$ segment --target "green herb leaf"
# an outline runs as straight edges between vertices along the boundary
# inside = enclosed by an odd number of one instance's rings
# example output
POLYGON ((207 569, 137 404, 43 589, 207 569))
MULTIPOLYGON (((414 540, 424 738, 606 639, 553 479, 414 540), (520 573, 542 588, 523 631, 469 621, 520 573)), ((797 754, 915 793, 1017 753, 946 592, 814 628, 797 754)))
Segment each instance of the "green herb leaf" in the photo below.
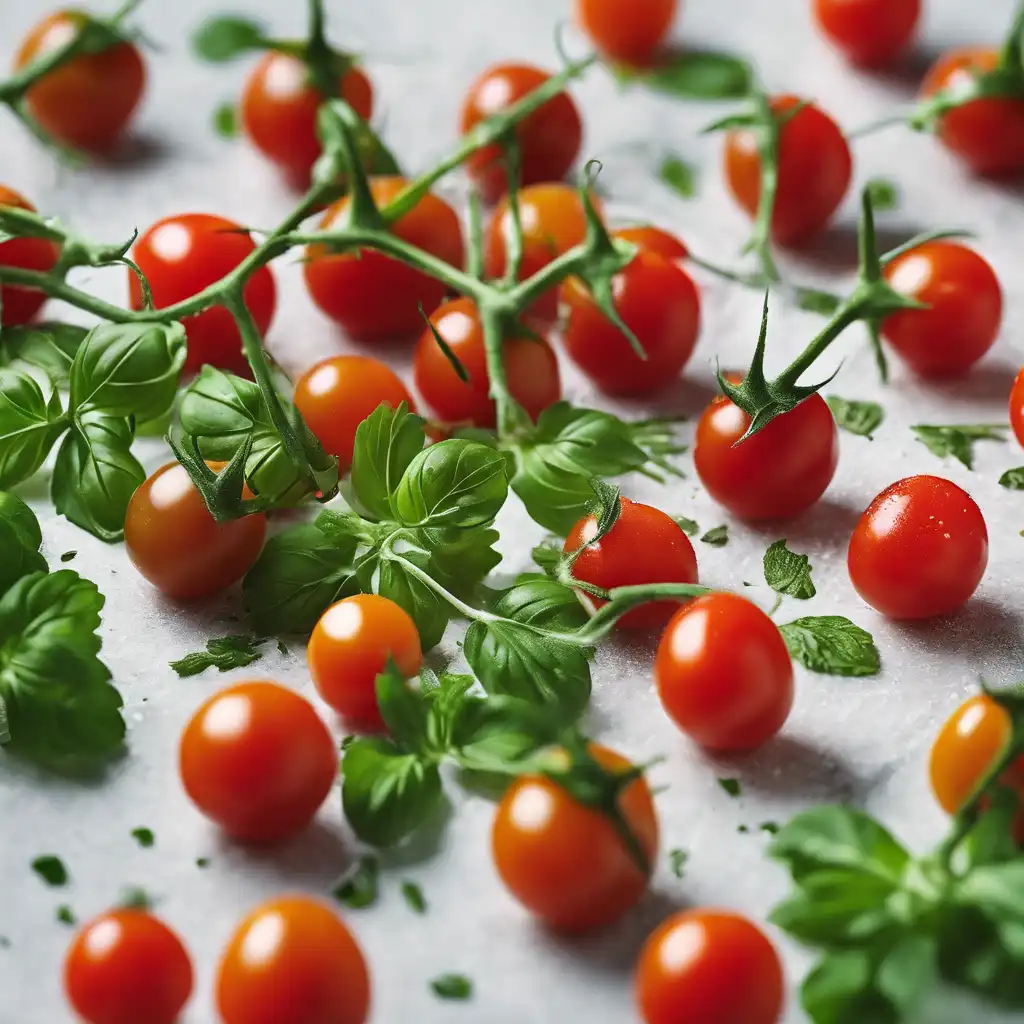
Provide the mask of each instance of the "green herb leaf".
POLYGON ((760 830, 770 835, 775 835, 780 831, 780 827, 778 823, 773 821, 765 821, 758 826, 760 830))
POLYGON ((843 616, 813 616, 798 619, 778 627, 792 656, 810 671, 843 676, 872 676, 881 672, 880 656, 871 634, 859 627, 843 616))
POLYGON ((706 532, 700 539, 704 543, 713 546, 719 547, 727 545, 729 540, 728 529, 728 525, 721 525, 706 532))
POLYGON ((869 195, 874 212, 878 213, 896 209, 900 202, 900 191, 898 186, 890 180, 882 178, 873 178, 866 184, 866 189, 869 195))
POLYGON ((4 593, 20 579, 34 573, 46 573, 48 569, 46 561, 38 550, 41 543, 41 534, 38 522, 28 505, 15 495, 0 491, 0 552, 4 553, 0 561, 0 594, 4 593))
POLYGON ((422 753, 426 744, 427 730, 428 704, 425 698, 410 686, 393 661, 389 659, 386 669, 376 677, 375 688, 378 706, 389 733, 398 744, 411 751, 422 753))
POLYGON ((451 593, 467 599, 472 598, 478 586, 501 561, 501 555, 493 548, 499 539, 499 532, 487 526, 474 529, 422 530, 416 531, 416 541, 430 553, 425 560, 413 554, 408 556, 428 572, 430 576, 451 593))
POLYGON ((200 857, 195 860, 196 867, 200 869, 204 869, 208 868, 211 864, 211 859, 204 857, 200 857))
POLYGON ((826 400, 838 426, 842 429, 854 435, 866 437, 870 439, 883 422, 885 415, 882 406, 875 402, 847 400, 831 394, 826 400))
POLYGON ((669 861, 670 869, 675 877, 679 879, 683 878, 685 866, 689 858, 688 851, 679 848, 669 851, 669 861))
POLYGON ((213 112, 212 123, 216 134, 225 139, 231 139, 237 137, 239 130, 238 110, 234 103, 226 102, 219 105, 213 112))
POLYGON ((258 660, 263 656, 258 647, 267 642, 267 638, 254 637, 243 634, 214 638, 206 642, 206 650, 189 653, 182 658, 169 663, 170 668, 176 672, 179 677, 190 677, 214 667, 223 672, 248 666, 258 660))
POLYGON ((356 432, 352 468, 352 485, 361 504, 372 515, 379 519, 390 518, 392 514, 390 501, 411 462, 423 450, 425 439, 423 418, 411 413, 404 402, 396 410, 382 404, 367 418, 361 422, 356 432))
POLYGON ((562 545, 553 541, 546 541, 537 545, 532 549, 531 554, 533 561, 546 575, 554 575, 563 556, 562 545))
POLYGON ((155 834, 148 828, 140 827, 132 830, 131 834, 141 848, 152 848, 155 844, 155 834))
POLYGON ((735 778, 725 778, 719 777, 717 781, 721 788, 731 797, 736 798, 741 795, 741 784, 739 779, 735 778))
POLYGON ((658 173, 660 180, 680 196, 687 199, 692 198, 696 195, 696 168, 674 153, 663 158, 658 173))
POLYGON ((1005 442, 1007 427, 999 425, 963 425, 941 426, 916 425, 911 428, 919 440, 934 454, 941 458, 952 456, 962 463, 967 469, 973 469, 973 442, 981 440, 1005 442))
POLYGON ((75 549, 63 552, 60 556, 60 561, 65 564, 68 563, 76 558, 78 553, 75 549))
POLYGON ((812 568, 808 556, 789 551, 786 539, 780 539, 772 544, 765 553, 763 561, 765 579, 769 586, 779 594, 791 596, 798 599, 808 599, 815 596, 816 591, 811 575, 812 568))
POLYGON ((360 858, 352 870, 332 889, 331 894, 336 901, 350 909, 363 909, 376 903, 379 895, 379 885, 380 865, 376 856, 368 855, 360 858))
POLYGON ((627 84, 637 83, 674 97, 702 100, 737 99, 746 96, 750 91, 753 80, 753 71, 746 61, 726 54, 707 52, 688 51, 671 55, 666 61, 651 68, 640 69, 628 68, 615 69, 617 76, 627 84))
POLYGON ((0 369, 0 488, 8 488, 30 477, 39 469, 56 440, 67 426, 67 421, 56 390, 45 400, 39 385, 29 374, 8 369, 0 369))
POLYGON ((70 384, 70 369, 77 350, 88 333, 86 328, 76 325, 52 322, 4 327, 0 362, 20 361, 41 370, 46 373, 54 387, 68 388, 70 384))
POLYGON ((445 974, 431 981, 430 986, 435 995, 442 999, 449 1000, 467 1000, 471 998, 473 993, 472 982, 464 976, 456 974, 445 974))
POLYGON ((379 573, 376 590, 379 595, 394 601, 410 615, 415 622, 423 650, 430 650, 441 641, 449 620, 451 607, 434 589, 409 568, 409 562, 418 563, 425 569, 430 560, 408 552, 402 559, 384 557, 379 560, 379 573))
POLYGON ((192 44, 195 54, 204 60, 215 63, 227 62, 244 53, 266 49, 267 42, 260 24, 248 18, 236 16, 219 16, 207 20, 201 25, 192 38, 192 44))
POLYGON ((62 887, 68 883, 68 873, 65 866, 59 857, 52 855, 45 855, 37 858, 31 863, 32 870, 50 887, 62 887))
POLYGON ((1000 477, 999 482, 1002 487, 1012 490, 1024 490, 1024 467, 1020 467, 1008 470, 1000 477))
POLYGON ((801 310, 825 316, 832 316, 842 304, 844 298, 833 293, 822 290, 806 287, 798 287, 795 291, 796 304, 801 310))
POLYGON ((516 698, 500 696, 478 697, 463 695, 463 699, 447 707, 436 701, 431 710, 431 731, 462 768, 472 771, 514 775, 523 773, 530 767, 533 756, 556 743, 562 731, 563 723, 543 708, 516 698))
POLYGON ((427 903, 419 885, 409 880, 402 881, 401 890, 402 894, 407 904, 413 912, 423 916, 427 911, 427 903))
POLYGON ((67 905, 62 905, 57 909, 56 916, 58 922, 66 925, 73 926, 78 923, 76 917, 72 909, 67 905))
POLYGON ((682 516, 672 516, 673 520, 680 528, 685 533, 689 536, 696 536, 700 531, 700 527, 696 521, 682 516))

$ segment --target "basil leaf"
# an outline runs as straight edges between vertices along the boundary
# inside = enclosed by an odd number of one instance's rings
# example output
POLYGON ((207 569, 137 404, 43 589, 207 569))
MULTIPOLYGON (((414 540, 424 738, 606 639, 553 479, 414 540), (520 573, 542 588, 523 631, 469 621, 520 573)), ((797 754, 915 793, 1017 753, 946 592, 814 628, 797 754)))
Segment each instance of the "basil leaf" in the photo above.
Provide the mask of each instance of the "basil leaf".
POLYGON ((991 1003, 1011 1009, 1024 1009, 1024 972, 1020 969, 1024 958, 1018 922, 995 918, 976 906, 954 907, 942 920, 939 936, 939 971, 946 981, 975 992, 991 1003))
POLYGON ((546 574, 553 576, 562 560, 563 556, 562 544, 550 541, 546 541, 535 546, 531 552, 532 561, 546 574))
POLYGON ((21 482, 34 474, 42 464, 56 440, 67 426, 67 420, 56 390, 46 400, 38 384, 28 373, 0 368, 0 488, 6 488, 21 482))
POLYGON ((999 425, 959 425, 947 426, 915 425, 910 428, 917 435, 917 439, 927 447, 929 451, 941 458, 952 456, 962 463, 968 470, 973 469, 973 443, 980 440, 1006 441, 1006 427, 999 425))
POLYGON ((219 105, 214 111, 212 118, 212 123, 216 134, 225 139, 235 138, 239 133, 239 122, 237 106, 231 102, 226 102, 219 105))
POLYGON ((42 539, 38 522, 29 507, 18 496, 5 492, 0 492, 0 572, 0 594, 4 593, 20 579, 34 573, 44 573, 48 571, 47 563, 39 551, 42 539))
POLYGON ((254 383, 206 364, 199 374, 184 390, 178 410, 181 427, 187 434, 200 438, 202 454, 207 458, 222 461, 228 461, 242 445, 246 437, 258 427, 270 427, 258 386, 254 383))
POLYGON ((729 540, 728 526, 723 524, 708 531, 700 538, 701 542, 705 543, 711 546, 720 547, 727 545, 729 540))
POLYGON ((999 484, 1005 488, 1012 490, 1024 490, 1024 467, 1018 467, 1006 471, 999 479, 999 484))
POLYGON ((32 551, 38 551, 42 543, 42 533, 37 519, 31 508, 17 495, 6 492, 0 492, 0 521, 6 524, 13 532, 19 544, 32 551))
POLYGON ((405 610, 415 622, 423 650, 430 650, 440 642, 447 626, 451 610, 449 605, 437 594, 435 590, 410 571, 403 559, 414 560, 413 554, 407 554, 401 559, 384 557, 379 560, 379 575, 376 588, 378 594, 393 601, 405 610))
POLYGON ((424 752, 427 737, 428 701, 410 686, 393 661, 389 659, 386 669, 376 677, 375 686, 377 701, 382 717, 390 735, 402 746, 417 753, 424 752))
POLYGON ((379 893, 379 881, 380 867, 379 860, 373 856, 364 856, 358 860, 353 870, 338 884, 333 888, 331 894, 335 900, 350 909, 363 909, 376 903, 379 893))
POLYGON ((816 590, 811 575, 812 568, 808 556, 790 551, 784 538, 772 543, 765 553, 763 563, 765 580, 771 588, 780 594, 794 597, 798 599, 808 599, 815 596, 816 590))
POLYGON ((459 703, 452 714, 449 731, 450 753, 463 769, 495 773, 519 774, 525 770, 527 757, 558 741, 563 723, 550 715, 545 708, 511 697, 491 696, 486 698, 468 697, 459 703))
POLYGON ((881 670, 880 656, 871 634, 842 616, 819 616, 801 618, 780 626, 780 631, 792 657, 813 672, 852 677, 874 676, 881 670))
POLYGON ((869 180, 866 186, 874 212, 876 213, 894 210, 899 206, 900 198, 900 191, 898 186, 890 180, 881 178, 874 178, 869 180))
POLYGON ((205 650, 191 653, 169 663, 169 667, 180 677, 190 677, 215 667, 221 672, 248 666, 264 656, 258 647, 267 642, 267 638, 253 637, 243 634, 214 638, 207 641, 205 650))
POLYGON ((658 178, 682 198, 693 198, 696 194, 696 170, 693 165, 685 161, 677 155, 671 154, 663 159, 658 172, 658 178))
POLYGON ((881 405, 874 402, 846 400, 838 396, 830 395, 826 400, 838 426, 849 433, 871 439, 874 433, 884 421, 884 411, 881 405))
POLYGON ((252 19, 236 16, 222 16, 209 19, 202 24, 193 36, 192 41, 193 50, 201 59, 215 63, 227 62, 244 53, 266 49, 268 45, 261 25, 252 19))
POLYGON ((0 351, 9 360, 18 360, 35 367, 46 373, 54 387, 68 388, 70 381, 70 369, 77 350, 89 331, 85 328, 77 325, 54 322, 4 327, 0 351))
POLYGON ((549 629, 570 632, 585 625, 588 620, 588 615, 573 589, 565 584, 545 576, 524 576, 516 585, 504 593, 495 606, 496 613, 518 621, 549 629))
POLYGON ((616 69, 617 76, 628 84, 637 83, 670 96, 702 100, 737 99, 749 95, 753 81, 753 73, 749 64, 744 60, 722 53, 687 51, 671 55, 667 60, 650 68, 640 69, 616 69))
POLYGON ((396 410, 382 404, 367 418, 361 422, 356 432, 352 464, 352 485, 362 506, 378 519, 391 518, 390 499, 413 459, 422 451, 425 443, 424 419, 411 412, 404 402, 396 410))
POLYGON ((478 586, 501 561, 501 555, 493 548, 499 539, 498 531, 487 527, 474 529, 428 530, 417 531, 416 539, 430 554, 423 566, 430 576, 451 593, 460 597, 471 598, 478 586))
POLYGON ((874 983, 874 966, 870 954, 861 950, 840 950, 830 952, 806 978, 801 989, 801 1004, 814 1024, 860 1024, 869 1020, 874 1024, 897 1024, 900 1018, 891 1003, 876 990, 874 983))
POLYGON ((829 946, 864 943, 894 926, 894 921, 886 907, 886 900, 896 891, 892 880, 861 872, 842 869, 824 869, 812 872, 802 879, 796 892, 772 909, 769 919, 777 926, 805 944, 829 946))
POLYGON ((696 536, 700 531, 700 527, 696 521, 683 516, 672 516, 673 520, 687 536, 696 536))

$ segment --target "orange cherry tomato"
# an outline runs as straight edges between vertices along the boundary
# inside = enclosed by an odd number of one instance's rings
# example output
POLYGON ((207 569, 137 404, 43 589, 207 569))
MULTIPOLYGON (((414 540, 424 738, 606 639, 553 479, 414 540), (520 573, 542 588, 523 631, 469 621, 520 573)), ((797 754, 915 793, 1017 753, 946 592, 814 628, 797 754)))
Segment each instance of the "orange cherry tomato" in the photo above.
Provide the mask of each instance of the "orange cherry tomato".
MULTIPOLYGON (((48 271, 58 259, 59 249, 53 242, 40 238, 25 237, 12 239, 0 243, 0 265, 38 271, 48 271)), ((42 291, 5 284, 0 289, 0 326, 12 326, 27 323, 36 315, 48 298, 42 291)), ((17 192, 0 184, 0 206, 16 207, 34 212, 36 208, 17 192)))
POLYGON ((339 755, 330 733, 308 700, 293 691, 270 681, 242 682, 219 691, 201 705, 183 731, 179 751, 179 768, 183 788, 200 811, 236 839, 258 843, 286 840, 309 824, 327 796, 338 774, 339 755))
POLYGON ((257 907, 242 920, 226 948, 217 970, 216 1001, 222 1024, 365 1024, 370 1010, 370 978, 363 952, 345 924, 331 908, 316 900, 297 895, 272 900, 257 907))
MULTIPOLYGON (((179 600, 191 600, 210 596, 240 580, 256 561, 262 549, 266 530, 266 517, 259 513, 219 525, 213 518, 184 468, 176 462, 161 467, 138 488, 128 504, 125 525, 125 546, 131 561, 145 578, 167 596, 179 600)), ((208 463, 215 471, 223 464, 208 463)))
POLYGON ((649 62, 671 28, 677 10, 677 0, 575 0, 574 10, 576 23, 602 54, 614 60, 636 65, 649 62))
POLYGON ((865 67, 878 67, 892 62, 910 43, 916 30, 921 10, 921 0, 814 0, 813 9, 816 21, 824 34, 853 64, 865 67))
POLYGON ((689 255, 689 251, 683 242, 666 230, 651 225, 640 225, 617 229, 612 232, 613 237, 635 244, 641 249, 658 254, 668 261, 680 263, 686 260, 689 255))
MULTIPOLYGON (((97 152, 109 149, 123 132, 141 99, 145 83, 145 67, 138 49, 132 42, 122 41, 99 53, 79 55, 44 76, 27 91, 26 100, 29 111, 48 134, 71 147, 97 152)), ((86 20, 83 12, 66 10, 50 14, 33 29, 23 42, 15 58, 14 67, 18 70, 63 46, 79 33, 86 20)))
POLYGON ((118 909, 99 916, 82 927, 70 945, 64 961, 64 986, 66 997, 78 1018, 88 1024, 175 1024, 191 995, 193 986, 193 969, 188 953, 178 936, 153 915, 138 909, 118 909))
POLYGON ((1019 443, 1024 447, 1024 368, 1018 373, 1011 390, 1009 408, 1010 421, 1015 435, 1019 443))
MULTIPOLYGON (((523 906, 553 928, 568 932, 581 932, 613 922, 636 904, 646 890, 648 879, 629 852, 612 822, 603 813, 578 803, 563 788, 547 777, 528 775, 517 778, 507 790, 497 809, 492 830, 492 850, 495 867, 508 890, 523 906)), ((656 856, 658 845, 658 824, 651 792, 644 778, 635 780, 619 796, 619 808, 650 863, 656 856)), ((624 771, 631 765, 624 757, 606 748, 591 743, 590 754, 608 771, 624 771)))

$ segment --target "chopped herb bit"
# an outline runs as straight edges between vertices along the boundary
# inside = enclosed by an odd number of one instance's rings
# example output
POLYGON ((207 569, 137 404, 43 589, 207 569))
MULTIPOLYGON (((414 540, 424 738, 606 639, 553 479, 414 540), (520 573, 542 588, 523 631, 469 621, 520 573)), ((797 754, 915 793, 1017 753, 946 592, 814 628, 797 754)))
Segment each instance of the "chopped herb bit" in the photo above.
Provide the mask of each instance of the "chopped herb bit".
POLYGON ((848 400, 831 394, 826 400, 838 426, 849 433, 871 439, 884 420, 885 416, 883 407, 876 402, 848 400))
POLYGON ((262 657, 262 652, 256 648, 267 642, 267 638, 260 638, 243 635, 232 635, 207 641, 205 651, 191 653, 176 661, 170 662, 170 667, 181 677, 188 677, 199 674, 213 666, 222 672, 248 666, 262 657))
POLYGON ((766 551, 763 560, 765 580, 778 594, 791 596, 801 600, 815 597, 816 591, 811 575, 812 568, 808 556, 791 551, 787 547, 787 541, 783 538, 773 543, 766 551))
POLYGON ((900 193, 897 185, 892 181, 881 178, 873 178, 868 182, 866 187, 869 194, 872 205, 875 212, 881 212, 893 210, 899 205, 900 193))
POLYGON ((77 550, 70 550, 65 552, 60 555, 60 562, 65 563, 72 561, 78 554, 77 550))
POLYGON ((447 974, 439 977, 430 982, 431 989, 439 998, 449 1000, 468 1000, 472 995, 473 989, 472 982, 464 976, 455 974, 447 974))
POLYGON ((368 855, 361 858, 349 875, 332 890, 332 896, 340 903, 352 909, 362 909, 375 903, 378 897, 379 862, 376 857, 368 855))
POLYGON ((773 835, 779 832, 780 826, 776 821, 766 821, 759 824, 759 829, 764 832, 773 835))
POLYGON ((703 543, 713 546, 721 547, 727 545, 729 538, 727 525, 721 525, 710 530, 703 535, 700 539, 703 543))
POLYGON ((153 906, 153 901, 149 894, 142 888, 133 886, 125 889, 122 894, 119 906, 125 909, 150 910, 153 906))
POLYGON ((693 198, 696 194, 696 170, 694 166, 675 154, 669 154, 663 160, 659 168, 658 175, 661 181, 682 198, 693 198))
POLYGON ((739 779, 735 778, 725 778, 719 777, 717 780, 721 788, 732 797, 738 797, 741 793, 741 784, 739 779))
POLYGON ((1012 490, 1024 490, 1024 467, 1020 467, 1008 470, 1000 477, 999 482, 1002 487, 1012 490))
POLYGON ((534 563, 548 575, 553 575, 563 556, 562 546, 554 541, 545 541, 535 546, 532 550, 531 555, 534 563))
POLYGON ((843 616, 803 617, 779 627, 792 657, 809 670, 827 674, 855 677, 877 675, 881 670, 880 656, 871 634, 859 627, 843 616))
POLYGON ((743 834, 747 834, 751 831, 748 826, 744 824, 740 824, 737 828, 738 833, 743 834))
POLYGON ((32 870, 43 879, 46 884, 53 887, 64 886, 68 881, 68 874, 64 864, 59 858, 53 855, 45 855, 37 858, 31 863, 32 870))
POLYGON ((679 526, 681 530, 689 536, 696 536, 700 531, 698 523, 692 519, 681 516, 672 516, 674 522, 679 526))
POLYGON ((57 909, 56 916, 58 922, 72 926, 76 924, 77 920, 71 908, 66 905, 62 905, 57 909))
POLYGON ((289 649, 283 641, 279 639, 276 646, 280 654, 287 656, 289 653, 289 649))
POLYGON ((136 840, 140 847, 145 848, 151 848, 155 843, 155 835, 150 829, 143 827, 134 829, 131 833, 132 837, 136 840))
POLYGON ((407 880, 402 883, 401 888, 402 894, 409 907, 417 914, 425 914, 427 910, 427 904, 421 888, 414 882, 407 880))
POLYGON ((353 733, 342 738, 340 745, 341 752, 347 750, 358 737, 353 733))
POLYGON ((220 136, 228 139, 236 137, 238 133, 238 117, 236 107, 231 103, 224 103, 216 108, 213 115, 213 126, 216 133, 220 136))
POLYGON ((204 857, 198 857, 195 862, 197 868, 204 869, 208 868, 210 866, 211 862, 210 858, 204 857))
POLYGON ((6 936, 0 935, 0 949, 7 949, 11 947, 11 940, 6 936))
POLYGON ((932 453, 941 458, 952 456, 962 463, 967 469, 973 469, 973 445, 975 441, 988 440, 1005 442, 1007 427, 1003 425, 954 425, 948 426, 916 425, 911 428, 918 438, 932 453))
POLYGON ((670 851, 668 856, 670 869, 677 879, 683 877, 685 866, 689 858, 688 851, 678 848, 670 851))

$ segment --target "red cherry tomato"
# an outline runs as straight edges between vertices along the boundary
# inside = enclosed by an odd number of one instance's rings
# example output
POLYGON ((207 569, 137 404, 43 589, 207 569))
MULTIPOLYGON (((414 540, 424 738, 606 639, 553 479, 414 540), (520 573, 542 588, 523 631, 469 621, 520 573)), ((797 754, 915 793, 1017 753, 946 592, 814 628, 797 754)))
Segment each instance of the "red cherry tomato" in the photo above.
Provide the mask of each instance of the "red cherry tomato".
MULTIPOLYGON (((778 188, 773 212, 771 234, 776 243, 785 246, 798 245, 824 229, 846 194, 852 176, 852 156, 843 134, 832 118, 813 104, 808 104, 786 123, 780 133, 778 163, 778 188)), ((756 216, 761 191, 761 162, 754 136, 749 130, 741 129, 728 133, 725 149, 725 171, 727 184, 736 201, 752 217, 756 216)), ((772 110, 777 114, 790 110, 800 102, 796 96, 780 96, 771 101, 772 110)))
MULTIPOLYGON (((445 285, 422 272, 372 250, 360 250, 354 253, 330 254, 323 245, 311 245, 306 249, 305 278, 311 296, 323 312, 357 340, 369 341, 419 332, 423 324, 419 306, 429 315, 445 296, 445 285)), ((428 193, 406 214, 391 225, 393 234, 454 266, 462 267, 463 245, 461 228, 457 214, 445 201, 428 193)), ((377 204, 383 208, 404 189, 407 183, 401 176, 371 178, 371 191, 377 204)), ((328 229, 347 208, 349 200, 346 196, 331 206, 324 215, 320 228, 328 229)))
MULTIPOLYGON (((280 168, 293 186, 301 190, 309 186, 311 168, 322 151, 316 129, 317 114, 322 97, 310 80, 307 64, 292 55, 271 51, 265 54, 249 76, 242 95, 240 111, 245 132, 255 147, 280 168)), ((359 67, 351 66, 340 76, 337 94, 364 120, 368 121, 372 115, 373 93, 370 81, 359 67)))
POLYGON ((683 242, 669 232, 651 225, 640 225, 618 229, 612 232, 613 237, 635 244, 641 249, 655 253, 672 262, 684 262, 690 254, 683 242))
MULTIPOLYGON (((210 596, 240 580, 256 561, 262 549, 266 530, 266 517, 259 513, 219 525, 213 518, 184 468, 176 462, 161 467, 138 488, 128 504, 125 525, 125 546, 131 561, 145 578, 167 596, 179 600, 190 600, 210 596)), ((214 470, 223 464, 209 463, 214 470)))
POLYGON ((216 982, 217 1007, 222 1024, 365 1024, 370 1010, 370 978, 364 955, 348 928, 332 909, 316 900, 298 895, 271 900, 254 909, 239 925, 220 960, 216 982))
POLYGON ((700 330, 700 297, 694 282, 682 268, 651 251, 641 250, 613 280, 614 305, 625 324, 631 329, 647 355, 643 360, 632 348, 626 336, 603 315, 586 286, 578 278, 569 278, 562 283, 561 298, 568 308, 563 337, 566 352, 600 390, 613 395, 649 395, 670 386, 682 370, 694 350, 700 330))
POLYGON ((638 1006, 645 1024, 779 1024, 784 1002, 784 977, 780 959, 770 940, 750 921, 729 911, 697 910, 674 914, 649 936, 639 956, 635 983, 638 1006))
POLYGON ((1011 424, 1015 435, 1019 443, 1024 447, 1024 370, 1023 368, 1015 379, 1010 395, 1009 412, 1011 424))
MULTIPOLYGON (((586 548, 573 564, 573 575, 578 579, 608 590, 618 587, 662 582, 695 583, 699 580, 696 556, 687 535, 668 515, 654 507, 621 498, 621 514, 610 532, 599 541, 586 548)), ((654 601, 630 611, 619 620, 617 627, 630 630, 651 630, 663 627, 681 603, 677 600, 654 601)), ((576 523, 564 544, 563 551, 569 553, 578 550, 598 533, 596 516, 585 516, 576 523)), ((584 600, 598 608, 606 602, 585 595, 584 600)))
MULTIPOLYGON (((50 136, 74 148, 95 151, 109 150, 127 125, 141 98, 145 83, 145 67, 138 49, 132 43, 123 41, 97 53, 79 55, 44 76, 27 91, 26 98, 28 110, 50 136)), ((61 11, 47 15, 24 40, 15 58, 14 67, 18 70, 62 47, 79 33, 86 20, 80 11, 61 11)))
MULTIPOLYGON (((460 298, 445 303, 432 315, 431 322, 462 364, 470 378, 468 382, 461 379, 428 328, 417 343, 414 361, 414 378, 417 389, 425 401, 442 420, 449 423, 469 422, 480 427, 493 427, 496 422, 496 407, 490 396, 482 325, 475 305, 471 300, 460 298)), ((547 340, 512 336, 503 341, 503 359, 509 390, 534 421, 544 409, 561 399, 561 386, 557 358, 547 340)))
POLYGON ((359 594, 344 599, 334 604, 322 615, 313 631, 308 644, 307 656, 312 677, 321 698, 342 715, 361 725, 378 728, 383 724, 376 699, 375 680, 392 658, 403 676, 412 677, 419 672, 422 662, 421 644, 414 621, 404 609, 389 599, 371 594, 359 594))
MULTIPOLYGON (((156 223, 139 238, 133 249, 133 258, 149 281, 155 307, 160 309, 187 299, 219 280, 241 263, 256 248, 253 239, 236 223, 222 217, 204 214, 186 214, 166 218, 156 223)), ((188 349, 183 373, 195 373, 206 363, 251 378, 251 370, 242 350, 240 336, 234 318, 225 307, 216 306, 182 320, 187 332, 188 349)), ((244 299, 261 335, 265 335, 273 318, 276 304, 276 287, 270 267, 264 265, 250 277, 244 289, 244 299)), ((143 303, 141 287, 135 274, 128 271, 130 298, 132 309, 141 309, 143 303)))
POLYGON ((717 593, 697 598, 677 612, 660 640, 655 663, 655 678, 663 707, 679 728, 701 746, 715 751, 748 751, 761 746, 781 729, 791 710, 794 698, 793 665, 785 643, 773 621, 753 603, 736 595, 717 593))
MULTIPOLYGON (((576 802, 565 789, 545 776, 519 776, 505 793, 497 809, 492 830, 492 854, 498 874, 516 900, 550 926, 565 932, 583 932, 615 921, 638 902, 647 887, 648 878, 636 863, 610 819, 600 812, 576 802)), ((619 808, 650 863, 658 851, 658 824, 652 796, 645 779, 636 779, 619 795, 619 808)), ((615 752, 591 743, 590 753, 606 770, 625 771, 631 763, 615 752)))
POLYGON ((156 917, 138 909, 120 909, 101 915, 82 927, 68 949, 64 963, 64 986, 67 999, 79 1019, 89 1024, 175 1024, 191 995, 193 986, 193 968, 188 954, 179 937, 156 917))
POLYGON ((814 0, 814 15, 821 30, 851 63, 865 67, 878 67, 889 63, 906 48, 915 34, 921 10, 921 0, 814 0))
POLYGON ((816 393, 790 411, 779 416, 753 436, 738 444, 751 423, 749 415, 724 396, 717 397, 703 413, 697 427, 694 464, 703 485, 713 498, 740 519, 754 521, 789 518, 803 512, 818 500, 831 482, 838 463, 839 449, 838 431, 832 414, 824 400, 816 393))
MULTIPOLYGON (((996 176, 1012 174, 1024 169, 1024 99, 1011 97, 995 97, 975 100, 947 112, 940 118, 938 133, 943 144, 966 164, 975 174, 996 176)), ((923 97, 930 97, 941 91, 961 87, 977 74, 992 71, 999 63, 996 51, 980 49, 965 49, 951 52, 941 57, 927 74, 922 90, 923 97)))
POLYGON ((632 64, 646 64, 661 44, 671 28, 677 7, 677 0, 575 0, 575 20, 582 31, 589 37, 600 52, 607 57, 632 64))
POLYGON ((183 731, 179 751, 179 767, 183 788, 200 811, 236 839, 252 842, 275 842, 288 838, 308 825, 327 796, 337 776, 339 759, 333 739, 309 701, 293 691, 270 681, 243 682, 219 691, 200 706, 183 731))
MULTIPOLYGON (((0 242, 0 265, 38 271, 48 271, 59 257, 59 249, 55 244, 45 239, 26 237, 0 242)), ((46 301, 46 296, 42 291, 4 284, 0 289, 0 326, 12 326, 27 323, 36 315, 46 301)), ((0 206, 16 207, 34 212, 35 207, 14 190, 0 184, 0 206)))
POLYGON ((998 336, 1002 318, 1002 294, 999 282, 992 268, 982 257, 963 245, 945 241, 933 241, 918 247, 898 257, 884 268, 884 277, 896 291, 928 305, 928 309, 898 311, 890 316, 882 324, 883 335, 915 372, 924 377, 953 375, 965 372, 989 350, 998 336))
MULTIPOLYGON (((582 123, 576 106, 567 92, 560 92, 515 126, 515 132, 520 148, 520 184, 525 186, 547 181, 560 181, 571 168, 579 152, 582 135, 582 123)), ((503 64, 490 67, 472 85, 464 102, 461 115, 461 130, 464 134, 481 121, 504 110, 539 87, 551 77, 548 73, 529 65, 503 64)), ((501 146, 493 143, 476 151, 465 164, 467 171, 487 203, 497 201, 507 189, 507 178, 501 146)))
POLYGON ((852 582, 862 599, 882 614, 894 619, 923 619, 949 614, 968 602, 983 577, 988 562, 988 537, 985 521, 978 506, 967 492, 946 479, 925 474, 899 480, 880 493, 863 514, 850 539, 848 565, 852 582))

